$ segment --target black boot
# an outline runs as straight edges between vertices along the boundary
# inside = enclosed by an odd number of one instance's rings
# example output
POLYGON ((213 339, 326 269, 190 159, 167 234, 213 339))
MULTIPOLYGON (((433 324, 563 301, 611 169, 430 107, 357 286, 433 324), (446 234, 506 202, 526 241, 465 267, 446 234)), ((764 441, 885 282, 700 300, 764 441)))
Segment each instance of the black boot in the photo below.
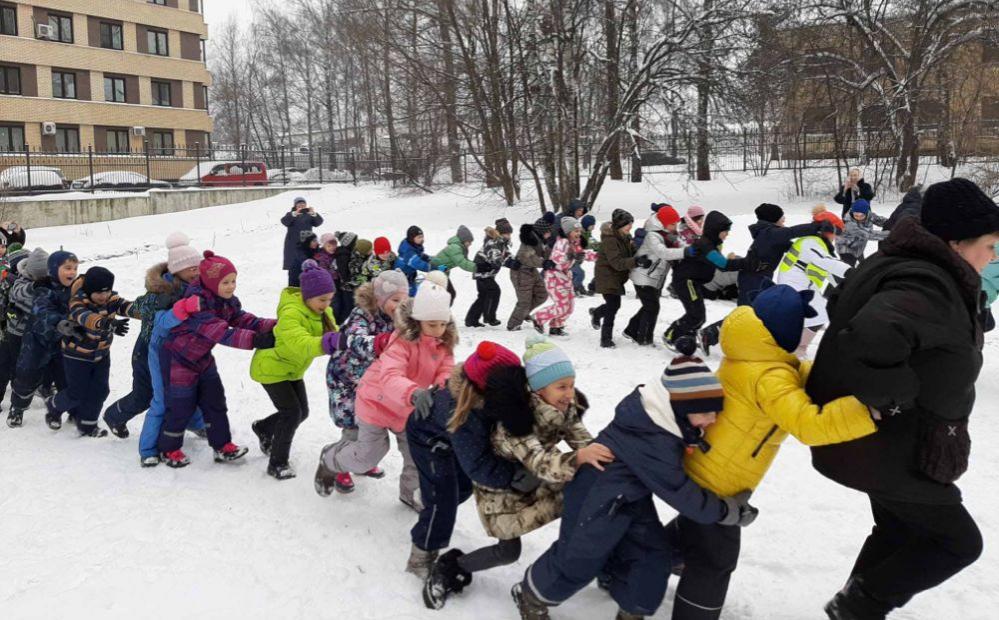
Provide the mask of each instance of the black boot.
POLYGON ((612 338, 601 338, 600 346, 603 348, 615 348, 616 346, 612 338))
POLYGON ((830 620, 884 620, 891 607, 874 599, 863 590, 859 579, 851 578, 841 591, 837 592, 835 596, 827 603, 824 609, 830 620))
POLYGON ((14 428, 21 427, 23 423, 23 410, 14 408, 11 408, 8 414, 6 423, 10 428, 14 428))
POLYGON ((260 449, 262 453, 269 456, 271 451, 272 436, 267 434, 260 428, 262 420, 259 420, 251 423, 251 429, 258 439, 260 449))
POLYGON ((472 575, 459 566, 458 560, 464 553, 457 549, 452 549, 438 558, 431 567, 423 591, 423 599, 427 609, 441 609, 445 604, 448 596, 453 593, 460 593, 464 587, 471 583, 472 575))
POLYGON ((549 620, 548 606, 538 599, 524 582, 519 582, 511 589, 511 594, 518 608, 522 620, 549 620))
POLYGON ((597 310, 593 308, 588 310, 591 320, 591 325, 594 330, 601 330, 601 319, 597 314, 597 310))

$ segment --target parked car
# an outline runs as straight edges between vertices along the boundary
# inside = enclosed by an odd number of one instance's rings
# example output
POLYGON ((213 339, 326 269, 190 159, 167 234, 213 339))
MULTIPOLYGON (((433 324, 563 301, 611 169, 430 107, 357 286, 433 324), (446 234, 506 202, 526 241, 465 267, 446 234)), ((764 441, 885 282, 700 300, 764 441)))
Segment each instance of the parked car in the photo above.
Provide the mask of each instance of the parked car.
POLYGON ((305 180, 305 174, 299 170, 288 168, 284 169, 271 169, 267 171, 268 181, 272 184, 299 183, 305 180))
POLYGON ((148 188, 169 189, 173 186, 165 181, 150 179, 143 174, 129 171, 107 171, 93 174, 93 185, 89 175, 73 181, 70 189, 79 190, 104 189, 127 191, 132 190, 144 190, 148 188))
POLYGON ((641 154, 641 162, 642 166, 683 165, 687 163, 686 159, 670 155, 669 153, 662 151, 643 151, 641 154))
POLYGON ((353 178, 350 172, 342 170, 336 170, 323 169, 320 177, 320 168, 312 168, 304 173, 304 181, 312 183, 315 182, 351 182, 353 178))
POLYGON ((0 189, 17 191, 22 190, 60 190, 68 188, 69 184, 62 171, 58 168, 47 166, 39 166, 31 165, 29 174, 28 166, 12 166, 0 172, 0 189))
POLYGON ((179 186, 192 186, 200 184, 206 186, 221 187, 268 185, 267 166, 263 162, 255 161, 229 161, 225 162, 213 161, 206 161, 197 165, 179 179, 179 186))

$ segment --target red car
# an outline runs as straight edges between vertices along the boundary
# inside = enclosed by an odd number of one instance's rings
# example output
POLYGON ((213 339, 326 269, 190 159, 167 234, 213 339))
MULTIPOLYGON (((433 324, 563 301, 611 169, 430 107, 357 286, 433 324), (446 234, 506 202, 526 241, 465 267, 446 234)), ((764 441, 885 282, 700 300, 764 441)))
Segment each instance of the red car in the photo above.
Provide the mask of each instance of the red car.
POLYGON ((185 186, 198 185, 200 179, 200 185, 216 187, 263 186, 268 185, 267 169, 265 163, 256 161, 232 162, 204 161, 180 178, 179 184, 185 186))

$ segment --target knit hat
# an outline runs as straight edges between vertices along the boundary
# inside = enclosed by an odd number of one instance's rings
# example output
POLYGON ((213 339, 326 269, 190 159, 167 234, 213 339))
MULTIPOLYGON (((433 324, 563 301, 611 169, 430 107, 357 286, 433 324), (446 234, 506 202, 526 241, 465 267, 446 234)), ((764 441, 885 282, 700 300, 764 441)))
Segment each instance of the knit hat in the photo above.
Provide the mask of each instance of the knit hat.
POLYGON ((586 204, 581 198, 571 198, 568 203, 564 210, 564 213, 571 215, 577 210, 583 209, 584 214, 589 210, 586 208, 586 204))
POLYGON ((190 245, 190 240, 188 236, 182 232, 178 231, 170 234, 166 239, 166 245, 168 252, 167 268, 172 275, 191 267, 197 267, 200 263, 202 258, 199 252, 190 245))
POLYGON ((301 196, 298 196, 294 198, 293 203, 293 207, 294 207, 301 203, 306 203, 307 205, 307 199, 301 196))
POLYGON ((220 283, 227 275, 238 273, 232 262, 225 258, 214 254, 211 250, 205 250, 203 253, 204 258, 199 265, 199 276, 201 285, 211 293, 218 296, 218 287, 220 283))
POLYGON ((956 178, 931 185, 924 193, 921 216, 923 225, 928 231, 946 241, 960 241, 999 231, 999 207, 975 183, 963 178, 956 178))
POLYGON ((336 238, 337 237, 339 246, 349 248, 354 245, 357 241, 357 236, 355 233, 347 231, 344 231, 335 233, 336 238))
POLYGON ((513 234, 513 228, 508 219, 504 218, 500 218, 495 221, 494 226, 497 232, 501 234, 513 234))
POLYGON ((703 218, 706 212, 705 212, 704 208, 698 205, 691 205, 687 210, 684 216, 684 221, 687 227, 698 236, 702 234, 702 228, 703 220, 699 223, 695 221, 695 218, 703 218))
POLYGON ((113 289, 115 278, 114 274, 106 268, 98 266, 93 266, 86 272, 82 286, 83 292, 88 296, 97 293, 109 292, 113 289))
POLYGON ((542 219, 554 227, 557 217, 554 211, 545 211, 542 216, 542 219))
POLYGON ((656 211, 656 217, 660 223, 664 228, 678 223, 680 219, 680 216, 672 206, 666 205, 656 211))
POLYGON ((468 244, 472 243, 474 239, 472 232, 464 225, 460 225, 457 230, 456 235, 461 242, 468 244))
POLYGON ((826 209, 825 205, 818 205, 812 209, 813 217, 813 221, 821 223, 826 222, 830 223, 833 227, 837 229, 837 234, 842 233, 845 227, 843 220, 840 217, 826 209))
POLYGON ((769 203, 763 203, 755 209, 755 214, 758 220, 773 223, 777 223, 784 215, 783 209, 777 205, 769 203))
POLYGON ((662 384, 669 393, 671 407, 678 419, 691 414, 719 412, 723 409, 723 388, 716 376, 701 359, 690 352, 674 358, 665 369, 661 377, 662 384))
POLYGON ((409 288, 409 283, 405 275, 399 270, 392 269, 380 272, 372 281, 374 294, 377 303, 380 309, 394 295, 401 292, 408 296, 409 288))
POLYGON ((579 221, 573 217, 568 216, 564 216, 561 221, 561 229, 563 233, 567 236, 574 230, 581 229, 581 225, 579 221))
MULTIPOLYGON (((634 218, 630 212, 622 209, 615 209, 612 213, 612 219, 611 217, 612 227, 616 230, 622 228, 634 222, 634 218)), ((566 234, 568 234, 567 230, 566 234)))
POLYGON ((575 377, 575 371, 570 360, 562 350, 543 336, 536 334, 528 337, 526 343, 526 350, 523 357, 528 381, 532 391, 538 391, 559 380, 570 377, 575 377))
POLYGON ((302 272, 300 278, 301 295, 303 299, 310 299, 335 292, 335 287, 332 275, 328 270, 321 268, 315 260, 309 259, 302 262, 302 272))
POLYGON ((787 352, 793 353, 799 345, 804 325, 804 319, 817 316, 816 311, 809 305, 814 295, 814 291, 808 290, 799 292, 787 285, 774 285, 760 292, 752 302, 753 311, 773 337, 777 344, 787 352))
POLYGON ((547 233, 551 233, 552 229, 552 224, 547 221, 543 218, 537 219, 532 226, 534 230, 538 235, 543 237, 547 233))
POLYGON ((662 203, 652 202, 650 206, 651 211, 656 212, 665 207, 672 206, 668 203, 662 203))
POLYGON ((415 237, 419 236, 424 235, 423 231, 420 227, 413 225, 408 228, 406 235, 406 240, 412 244, 414 241, 415 237))
POLYGON ((596 219, 592 214, 587 214, 580 220, 582 228, 585 230, 588 230, 596 226, 596 219))
POLYGON ((54 281, 58 281, 58 272, 60 267, 65 263, 71 261, 78 262, 78 259, 75 254, 67 251, 60 250, 49 255, 47 262, 47 268, 48 274, 52 279, 54 281))
POLYGON ((19 263, 18 268, 18 273, 35 281, 40 280, 48 274, 48 264, 49 254, 43 248, 35 248, 28 256, 19 263))
POLYGON ((446 290, 449 280, 448 275, 436 269, 425 274, 424 279, 445 288, 446 290))
POLYGON ((376 237, 373 243, 373 250, 374 254, 380 256, 380 255, 390 253, 392 250, 390 241, 385 237, 376 237))
POLYGON ((496 343, 489 341, 483 341, 478 346, 473 354, 468 357, 463 366, 464 373, 475 386, 481 390, 485 390, 489 375, 493 368, 508 366, 521 366, 520 358, 512 351, 496 343))
MULTIPOLYGON (((850 210, 852 212, 867 215, 871 210, 869 201, 865 199, 858 199, 852 203, 850 210)), ((954 217, 953 212, 948 214, 949 219, 954 217)))
POLYGON ((413 301, 411 316, 416 321, 451 321, 451 315, 450 307, 451 298, 446 288, 430 280, 424 280, 419 287, 413 301))
POLYGON ((322 234, 319 238, 320 245, 324 246, 328 243, 332 243, 337 244, 338 240, 334 234, 329 232, 327 232, 322 234))
POLYGON ((370 256, 372 252, 373 245, 371 241, 366 239, 358 239, 356 243, 354 248, 357 253, 361 256, 366 257, 370 256))

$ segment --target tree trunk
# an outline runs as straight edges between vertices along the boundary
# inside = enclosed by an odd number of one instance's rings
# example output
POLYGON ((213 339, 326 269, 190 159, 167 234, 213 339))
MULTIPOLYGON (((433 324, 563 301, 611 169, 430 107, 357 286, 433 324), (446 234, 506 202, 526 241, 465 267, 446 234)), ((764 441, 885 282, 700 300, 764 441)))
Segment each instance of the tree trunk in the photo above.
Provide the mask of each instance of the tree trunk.
POLYGON ((449 158, 450 175, 452 183, 460 183, 464 181, 463 172, 461 162, 456 112, 456 87, 457 77, 455 70, 450 29, 445 14, 445 9, 442 4, 442 0, 438 0, 437 6, 438 10, 437 18, 441 44, 441 51, 445 75, 442 86, 445 94, 445 108, 447 147, 449 158))
POLYGON ((386 0, 383 11, 382 65, 384 73, 383 86, 383 97, 385 110, 386 128, 389 139, 389 147, 392 171, 398 170, 398 146, 393 109, 391 85, 390 57, 389 42, 391 38, 389 11, 389 5, 386 0))
MULTIPOLYGON (((606 106, 605 115, 608 120, 615 118, 617 111, 619 99, 620 77, 620 55, 615 0, 604 0, 604 18, 603 22, 606 45, 606 106)), ((612 180, 620 180, 624 177, 621 164, 620 139, 615 139, 608 152, 610 163, 609 173, 612 180)), ((610 132, 614 128, 606 127, 606 131, 610 132)))
MULTIPOLYGON (((711 45, 712 30, 709 26, 703 26, 700 38, 703 56, 698 64, 699 79, 697 85, 696 140, 696 179, 702 181, 711 180, 710 161, 710 149, 708 125, 709 119, 709 107, 711 90, 712 70, 709 52, 711 45)), ((704 0, 704 11, 710 11, 713 7, 713 0, 704 0)))

